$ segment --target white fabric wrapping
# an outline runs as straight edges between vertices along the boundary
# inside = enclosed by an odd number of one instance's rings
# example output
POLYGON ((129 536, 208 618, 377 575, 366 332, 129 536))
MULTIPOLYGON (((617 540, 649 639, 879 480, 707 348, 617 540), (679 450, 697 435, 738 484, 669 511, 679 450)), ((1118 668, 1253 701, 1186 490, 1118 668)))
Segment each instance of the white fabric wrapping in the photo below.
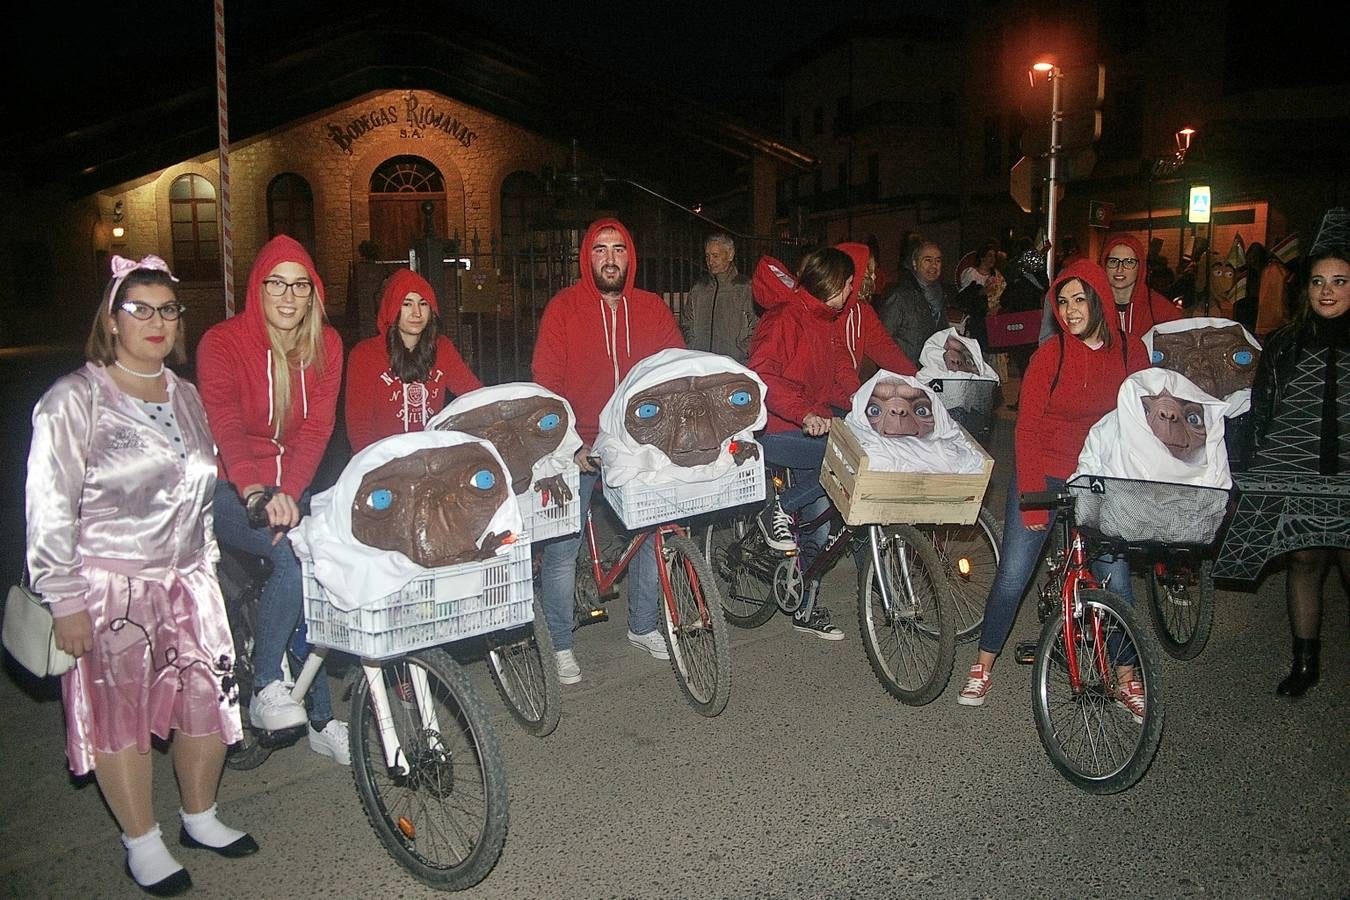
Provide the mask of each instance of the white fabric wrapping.
POLYGON ((962 335, 953 327, 935 333, 926 340, 920 351, 918 378, 927 383, 936 379, 977 380, 992 380, 996 382, 1000 380, 997 372, 985 362, 979 341, 962 335), (943 357, 946 342, 949 337, 954 337, 968 349, 977 368, 977 373, 957 372, 946 368, 943 357))
POLYGON ((980 452, 971 445, 933 391, 917 378, 897 374, 884 369, 879 371, 853 395, 851 409, 845 419, 868 456, 871 470, 920 473, 969 474, 983 472, 984 459, 980 452), (866 415, 867 403, 876 385, 882 381, 895 381, 923 390, 930 400, 934 418, 934 430, 927 436, 885 437, 874 430, 866 415))
POLYGON ((1224 440, 1226 403, 1208 395, 1178 372, 1151 367, 1131 375, 1123 382, 1118 392, 1117 409, 1104 415, 1090 430, 1073 476, 1092 475, 1228 489, 1232 482, 1224 440), (1153 432, 1146 421, 1141 397, 1160 393, 1164 388, 1179 399, 1203 405, 1207 432, 1203 463, 1189 463, 1175 458, 1153 432))
MULTIPOLYGON (((1203 327, 1225 328, 1234 325, 1240 326, 1249 344, 1259 352, 1262 344, 1244 327, 1232 319, 1212 317, 1193 317, 1157 324, 1147 331, 1142 337, 1151 362, 1153 351, 1153 336, 1157 333, 1175 333, 1203 327)), ((1251 387, 1236 391, 1221 399, 1228 406, 1225 413, 1226 417, 1236 417, 1250 410, 1251 387)))
POLYGON ((535 463, 532 471, 531 486, 542 478, 561 475, 570 468, 576 468, 575 454, 583 445, 575 426, 575 415, 570 403, 563 397, 534 382, 513 382, 481 388, 458 396, 426 423, 426 430, 437 430, 441 423, 452 417, 483 406, 501 401, 537 397, 545 397, 559 401, 564 405, 568 415, 568 428, 558 448, 535 463))
MULTIPOLYGON (((390 461, 421 450, 473 443, 484 445, 506 473, 506 466, 490 442, 456 431, 424 431, 393 435, 370 445, 352 457, 334 487, 312 497, 310 514, 288 533, 299 559, 313 561, 315 576, 337 608, 348 610, 370 605, 428 571, 401 552, 378 549, 357 541, 352 534, 351 510, 361 482, 367 473, 390 461)), ((509 532, 519 535, 523 524, 515 497, 509 493, 477 541, 490 533, 509 532)), ((499 556, 510 552, 507 544, 496 551, 499 556)))
POLYGON ((599 433, 593 449, 601 457, 606 484, 616 488, 633 481, 643 484, 678 482, 697 483, 714 481, 733 469, 735 462, 728 448, 733 440, 750 440, 754 432, 763 429, 767 423, 766 386, 756 373, 726 356, 699 351, 672 348, 661 351, 638 362, 620 383, 599 415, 599 433), (760 389, 760 413, 752 425, 723 440, 720 454, 714 462, 699 466, 685 467, 675 465, 664 452, 651 445, 640 443, 629 435, 625 421, 628 402, 635 394, 675 378, 703 376, 721 373, 744 375, 754 381, 760 389))

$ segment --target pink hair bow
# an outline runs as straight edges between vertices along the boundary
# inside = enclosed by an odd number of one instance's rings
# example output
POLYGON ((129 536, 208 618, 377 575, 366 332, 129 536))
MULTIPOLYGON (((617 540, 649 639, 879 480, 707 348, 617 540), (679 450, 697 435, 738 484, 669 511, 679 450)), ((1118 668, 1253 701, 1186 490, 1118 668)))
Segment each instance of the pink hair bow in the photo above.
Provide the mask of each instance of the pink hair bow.
POLYGON ((166 262, 160 257, 153 255, 147 255, 137 262, 114 254, 111 258, 111 270, 113 279, 109 295, 109 312, 111 312, 113 301, 122 283, 132 272, 143 269, 159 271, 165 273, 173 282, 179 282, 178 278, 174 276, 166 262))

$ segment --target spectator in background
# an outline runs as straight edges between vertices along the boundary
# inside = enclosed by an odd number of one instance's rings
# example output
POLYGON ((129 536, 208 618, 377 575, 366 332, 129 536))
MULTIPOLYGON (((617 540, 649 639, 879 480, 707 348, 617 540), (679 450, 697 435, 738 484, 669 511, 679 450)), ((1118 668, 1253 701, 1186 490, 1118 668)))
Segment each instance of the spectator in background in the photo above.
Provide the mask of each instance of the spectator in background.
POLYGON ((704 243, 707 272, 695 281, 680 311, 680 325, 688 348, 725 355, 743 364, 748 360, 750 338, 754 330, 756 318, 749 278, 739 273, 735 265, 735 246, 733 238, 724 232, 709 234, 704 243))
POLYGON ((975 265, 964 269, 958 273, 958 279, 957 288, 958 292, 963 291, 973 283, 982 286, 997 273, 997 267, 998 245, 991 239, 981 244, 976 255, 975 265))
POLYGON ((900 274, 896 285, 883 300, 878 311, 882 324, 910 360, 918 359, 921 348, 929 336, 946 326, 945 295, 940 279, 942 268, 942 251, 934 242, 920 242, 910 256, 906 267, 900 274))
POLYGON ((1148 287, 1166 296, 1170 296, 1170 292, 1175 276, 1162 252, 1163 239, 1155 237, 1151 239, 1148 258, 1148 287))
POLYGON ((883 297, 893 281, 887 273, 880 268, 881 255, 879 241, 875 234, 869 233, 864 241, 871 255, 875 269, 874 281, 869 300, 875 298, 883 297))

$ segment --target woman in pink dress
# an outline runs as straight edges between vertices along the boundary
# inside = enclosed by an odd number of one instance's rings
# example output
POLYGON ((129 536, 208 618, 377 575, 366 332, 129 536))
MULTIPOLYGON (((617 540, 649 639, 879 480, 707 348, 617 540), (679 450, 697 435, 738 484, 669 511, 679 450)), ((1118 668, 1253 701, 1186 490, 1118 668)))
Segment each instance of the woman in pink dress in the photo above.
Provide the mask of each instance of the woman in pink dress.
POLYGON ((156 896, 173 896, 190 888, 191 878, 166 847, 152 807, 151 735, 172 741, 172 756, 181 796, 181 845, 233 858, 257 852, 254 838, 217 820, 215 799, 227 746, 242 737, 232 678, 233 647, 215 571, 217 552, 210 513, 216 478, 214 446, 197 390, 163 366, 166 358, 182 359, 182 305, 176 301, 175 280, 162 260, 149 256, 137 262, 113 256, 112 276, 94 319, 83 368, 59 379, 36 404, 27 475, 27 558, 34 588, 52 608, 57 644, 78 659, 62 679, 69 768, 78 776, 92 772, 122 832, 129 874, 142 889, 156 896))

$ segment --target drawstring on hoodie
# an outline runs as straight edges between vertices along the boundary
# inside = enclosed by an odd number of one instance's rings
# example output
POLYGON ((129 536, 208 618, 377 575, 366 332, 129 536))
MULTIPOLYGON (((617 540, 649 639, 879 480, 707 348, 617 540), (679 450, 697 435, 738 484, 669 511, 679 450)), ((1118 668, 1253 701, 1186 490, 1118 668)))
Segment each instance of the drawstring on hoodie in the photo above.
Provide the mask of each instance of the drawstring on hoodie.
MULTIPOLYGON (((611 360, 615 387, 619 384, 620 379, 617 340, 617 329, 618 309, 615 307, 612 323, 606 313, 607 304, 603 297, 599 298, 602 321, 605 331, 605 342, 607 354, 611 360)), ((625 345, 627 357, 631 359, 632 355, 631 342, 631 320, 629 314, 627 298, 625 294, 622 298, 625 322, 625 345)))
POLYGON ((859 361, 855 350, 857 341, 861 331, 860 321, 861 317, 859 309, 856 304, 850 310, 846 319, 845 326, 846 347, 848 351, 855 371, 859 368, 859 361))

